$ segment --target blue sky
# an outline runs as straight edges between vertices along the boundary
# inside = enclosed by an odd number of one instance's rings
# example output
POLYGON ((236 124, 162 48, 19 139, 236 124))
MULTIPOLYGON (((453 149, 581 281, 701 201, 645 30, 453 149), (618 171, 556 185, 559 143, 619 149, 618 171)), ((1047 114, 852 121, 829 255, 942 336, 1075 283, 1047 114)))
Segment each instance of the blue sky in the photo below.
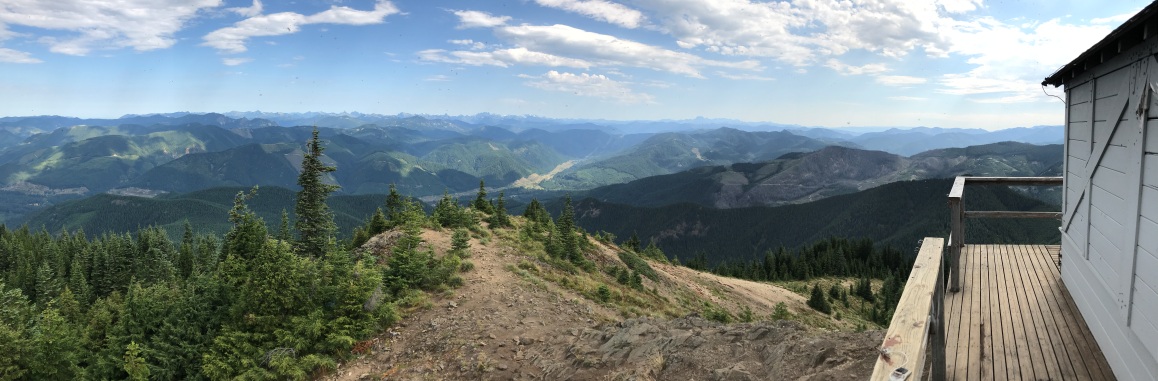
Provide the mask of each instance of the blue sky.
MULTIPOLYGON (((86 117, 106 117, 157 112, 300 111, 455 114, 493 113, 624 120, 708 117, 822 126, 922 126, 1000 128, 1063 123, 1063 103, 1042 93, 1040 80, 1087 48, 1148 3, 1143 1, 807 0, 772 2, 741 0, 601 0, 423 1, 325 0, 271 1, 173 0, 3 0, 0 9, 0 116, 53 114, 86 117)), ((1047 88, 1048 93, 1061 95, 1062 89, 1047 88)))

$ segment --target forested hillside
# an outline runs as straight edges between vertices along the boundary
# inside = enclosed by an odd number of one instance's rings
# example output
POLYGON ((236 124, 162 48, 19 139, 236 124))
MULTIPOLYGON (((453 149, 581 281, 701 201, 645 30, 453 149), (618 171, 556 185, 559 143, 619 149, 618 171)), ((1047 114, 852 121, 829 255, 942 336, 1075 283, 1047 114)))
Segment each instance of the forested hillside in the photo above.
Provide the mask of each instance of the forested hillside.
MULTIPOLYGON (((203 233, 224 234, 231 226, 228 219, 234 196, 248 188, 225 187, 216 188, 176 195, 167 195, 151 198, 102 194, 80 200, 64 202, 29 216, 23 223, 38 229, 43 228, 52 232, 80 230, 92 234, 133 232, 140 228, 152 226, 162 227, 174 234, 180 231, 186 222, 196 226, 198 231, 203 233)), ((384 194, 351 196, 343 195, 331 197, 328 201, 340 232, 345 235, 371 215, 384 198, 384 194)), ((280 220, 282 211, 287 211, 287 217, 292 220, 296 217, 293 210, 294 192, 286 188, 274 187, 260 187, 255 196, 248 201, 249 208, 255 215, 274 224, 280 220)))
POLYGON ((542 185, 548 189, 586 189, 605 185, 622 183, 652 176, 668 174, 704 166, 768 160, 793 152, 808 152, 822 148, 832 143, 787 132, 748 132, 728 127, 694 133, 665 133, 654 135, 622 154, 574 167, 563 172, 542 185))
MULTIPOLYGON (((986 145, 929 151, 907 158, 879 151, 869 151, 852 148, 832 146, 812 152, 787 154, 771 161, 702 167, 668 175, 661 175, 593 189, 582 194, 602 201, 652 207, 684 202, 719 208, 731 208, 755 206, 772 206, 813 201, 840 194, 851 193, 898 181, 954 177, 960 175, 985 176, 1058 176, 1062 172, 1062 145, 1041 146, 1011 142, 1003 142, 986 145)), ((1032 189, 1032 194, 1044 200, 1060 202, 1060 189, 1032 189)))
MULTIPOLYGON (((931 179, 916 181, 900 181, 857 193, 835 196, 810 203, 772 207, 718 209, 687 203, 650 208, 600 202, 594 199, 584 199, 576 205, 578 224, 591 231, 607 231, 621 237, 636 235, 645 242, 653 241, 664 251, 685 261, 703 252, 711 263, 740 259, 762 258, 764 252, 782 247, 792 248, 831 237, 865 238, 904 250, 917 247, 917 241, 927 236, 947 236, 949 229, 949 213, 946 196, 952 184, 952 179, 931 179)), ((969 220, 967 227, 969 239, 975 242, 1004 243, 1057 243, 1059 239, 1056 220, 969 220)), ((965 198, 967 210, 1019 210, 1056 211, 1056 208, 1003 187, 971 187, 965 198)))

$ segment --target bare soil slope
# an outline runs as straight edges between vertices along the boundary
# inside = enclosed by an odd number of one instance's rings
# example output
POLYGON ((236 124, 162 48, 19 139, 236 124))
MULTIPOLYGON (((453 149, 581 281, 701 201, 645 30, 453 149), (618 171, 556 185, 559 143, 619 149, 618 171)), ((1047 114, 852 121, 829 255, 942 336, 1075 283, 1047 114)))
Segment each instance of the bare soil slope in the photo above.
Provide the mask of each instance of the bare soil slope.
MULTIPOLYGON (((430 296, 425 306, 415 307, 401 323, 373 341, 365 354, 341 366, 329 379, 340 380, 381 379, 426 380, 461 379, 565 379, 592 380, 615 379, 744 380, 753 379, 863 379, 870 374, 882 333, 878 331, 856 333, 814 329, 794 321, 772 321, 768 318, 777 303, 783 302, 794 316, 827 319, 807 308, 801 296, 773 285, 720 277, 677 266, 648 261, 657 274, 656 280, 644 279, 644 292, 622 286, 603 272, 566 271, 555 268, 545 257, 527 254, 527 247, 520 247, 514 230, 502 230, 483 240, 471 239, 471 259, 475 269, 463 274, 465 285, 458 289, 430 296), (743 316, 746 306, 755 322, 725 324, 699 317, 705 309, 723 309, 730 316, 743 316), (612 297, 601 303, 593 291, 599 284, 608 288, 612 297)), ((587 255, 599 268, 625 265, 616 255, 618 248, 592 241, 596 249, 587 255)), ((441 255, 450 248, 449 232, 426 231, 423 238, 441 255)), ((369 242, 364 248, 388 251, 389 231, 369 242)))

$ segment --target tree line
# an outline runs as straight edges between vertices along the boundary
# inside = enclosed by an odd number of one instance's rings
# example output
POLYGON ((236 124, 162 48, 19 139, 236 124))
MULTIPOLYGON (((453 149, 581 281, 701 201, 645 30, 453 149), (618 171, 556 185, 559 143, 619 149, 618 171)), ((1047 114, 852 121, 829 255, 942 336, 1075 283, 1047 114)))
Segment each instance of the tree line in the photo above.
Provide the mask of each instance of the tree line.
POLYGON ((236 195, 229 217, 230 228, 224 237, 198 233, 186 222, 180 242, 171 241, 164 229, 153 227, 138 230, 135 234, 106 234, 89 238, 82 232, 63 232, 54 236, 42 230, 0 228, 0 367, 0 379, 70 380, 75 379, 305 379, 332 368, 363 341, 399 319, 399 308, 417 292, 460 284, 465 253, 462 236, 456 237, 457 251, 437 258, 430 247, 421 245, 421 231, 431 221, 417 201, 404 200, 389 222, 404 234, 389 255, 351 249, 349 245, 336 239, 332 214, 324 202, 336 188, 321 181, 323 175, 335 169, 321 164, 322 148, 316 131, 307 146, 295 206, 296 221, 289 221, 285 212, 278 226, 271 228, 246 205, 258 189, 236 195))

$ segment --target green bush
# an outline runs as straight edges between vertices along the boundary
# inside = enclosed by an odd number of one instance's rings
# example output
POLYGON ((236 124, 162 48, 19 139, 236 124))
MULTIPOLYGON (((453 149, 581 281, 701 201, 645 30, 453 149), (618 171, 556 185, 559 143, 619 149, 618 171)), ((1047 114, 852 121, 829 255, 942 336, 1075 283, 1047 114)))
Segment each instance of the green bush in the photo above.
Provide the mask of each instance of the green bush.
POLYGON ((600 284, 596 290, 596 296, 599 301, 605 303, 609 302, 611 297, 611 292, 609 288, 604 284, 600 284))

